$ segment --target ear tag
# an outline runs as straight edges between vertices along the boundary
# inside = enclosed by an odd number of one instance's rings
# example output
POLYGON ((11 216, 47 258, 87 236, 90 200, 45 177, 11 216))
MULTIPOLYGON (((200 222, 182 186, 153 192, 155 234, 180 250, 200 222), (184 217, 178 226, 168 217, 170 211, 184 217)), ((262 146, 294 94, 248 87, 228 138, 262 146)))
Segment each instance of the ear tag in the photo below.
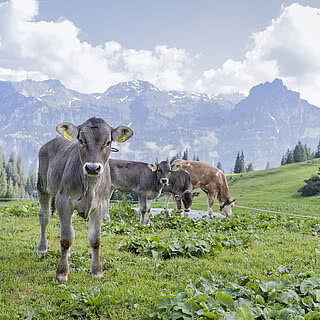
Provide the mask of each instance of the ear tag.
POLYGON ((70 141, 72 141, 72 137, 68 131, 64 131, 64 138, 70 141))
POLYGON ((176 167, 175 166, 174 171, 179 171, 179 169, 180 168, 176 167))
POLYGON ((176 199, 177 201, 182 199, 180 198, 182 197, 180 197, 176 195, 175 197, 175 201, 176 199))
POLYGON ((157 170, 156 167, 152 166, 152 170, 151 168, 152 172, 155 172, 157 170))
POLYGON ((122 142, 126 141, 126 135, 122 135, 121 137, 117 139, 118 144, 119 143, 123 143, 122 142))

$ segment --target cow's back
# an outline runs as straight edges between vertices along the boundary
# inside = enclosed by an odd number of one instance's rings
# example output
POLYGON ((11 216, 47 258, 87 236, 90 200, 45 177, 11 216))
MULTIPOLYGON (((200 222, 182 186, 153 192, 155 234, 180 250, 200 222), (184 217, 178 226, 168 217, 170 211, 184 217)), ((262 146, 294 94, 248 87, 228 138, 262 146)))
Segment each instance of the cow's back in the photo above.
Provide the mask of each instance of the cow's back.
POLYGON ((191 178, 192 185, 194 189, 199 188, 206 190, 211 189, 216 190, 220 192, 227 188, 225 176, 223 172, 219 169, 207 163, 197 161, 185 160, 176 160, 174 164, 177 168, 182 169, 186 171, 190 174, 191 178))
POLYGON ((147 163, 132 161, 112 159, 109 159, 110 172, 112 185, 122 191, 142 191, 139 189, 149 189, 154 179, 152 178, 153 172, 148 167, 147 163))

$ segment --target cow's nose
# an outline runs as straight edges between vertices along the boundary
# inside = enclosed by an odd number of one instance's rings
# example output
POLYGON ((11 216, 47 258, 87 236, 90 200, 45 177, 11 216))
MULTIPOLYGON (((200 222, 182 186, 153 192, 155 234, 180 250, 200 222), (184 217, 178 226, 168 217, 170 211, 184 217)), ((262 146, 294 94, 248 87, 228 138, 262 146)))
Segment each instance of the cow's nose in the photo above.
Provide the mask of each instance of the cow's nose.
POLYGON ((84 169, 88 175, 97 175, 101 173, 102 173, 102 168, 103 168, 101 164, 97 163, 87 163, 84 165, 84 169))
POLYGON ((168 185, 168 178, 161 178, 160 180, 162 184, 167 185, 168 185))

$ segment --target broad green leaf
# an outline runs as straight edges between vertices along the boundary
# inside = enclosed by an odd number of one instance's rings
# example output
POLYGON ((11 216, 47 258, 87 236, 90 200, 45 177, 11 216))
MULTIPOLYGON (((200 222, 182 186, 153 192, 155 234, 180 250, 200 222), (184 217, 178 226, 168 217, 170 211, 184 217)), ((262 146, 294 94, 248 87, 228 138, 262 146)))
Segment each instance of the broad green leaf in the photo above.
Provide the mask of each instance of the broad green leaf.
POLYGON ((313 292, 313 296, 315 301, 318 302, 320 302, 320 289, 315 289, 313 292))
POLYGON ((237 312, 237 316, 238 320, 254 320, 255 318, 254 314, 253 313, 250 308, 246 305, 242 305, 238 310, 237 312))
POLYGON ((216 296, 218 301, 222 304, 226 306, 228 308, 232 310, 234 310, 235 304, 233 299, 232 298, 221 291, 218 291, 216 296))
POLYGON ((210 312, 206 312, 202 314, 204 316, 208 318, 209 319, 219 319, 217 315, 215 314, 217 313, 210 312))
POLYGON ((287 304, 294 304, 294 303, 299 301, 299 297, 297 293, 295 291, 291 290, 284 290, 279 292, 278 292, 276 296, 276 300, 282 303, 287 304))
POLYGON ((320 277, 312 277, 307 279, 306 279, 301 283, 300 288, 301 292, 304 294, 311 293, 312 290, 316 288, 320 288, 320 277))
POLYGON ((320 312, 318 311, 313 311, 309 312, 309 313, 305 315, 305 320, 320 320, 320 312))

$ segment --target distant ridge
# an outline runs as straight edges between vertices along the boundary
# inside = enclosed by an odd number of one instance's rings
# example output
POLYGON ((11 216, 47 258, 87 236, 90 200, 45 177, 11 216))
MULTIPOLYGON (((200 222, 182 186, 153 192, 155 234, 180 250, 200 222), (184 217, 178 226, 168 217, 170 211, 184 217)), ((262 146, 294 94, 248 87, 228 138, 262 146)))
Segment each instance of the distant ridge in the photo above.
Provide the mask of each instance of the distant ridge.
POLYGON ((150 161, 170 157, 176 152, 188 148, 190 157, 197 155, 203 161, 211 163, 221 162, 225 171, 229 172, 233 168, 237 151, 244 151, 246 163, 252 162, 255 168, 264 169, 268 161, 272 167, 279 166, 281 157, 288 148, 292 148, 299 140, 314 149, 320 140, 320 109, 301 99, 299 93, 289 90, 279 78, 275 80, 254 86, 246 98, 239 94, 231 95, 211 95, 204 93, 160 90, 147 81, 137 80, 122 82, 107 89, 102 93, 83 94, 66 88, 59 80, 10 82, 0 81, 0 145, 8 155, 14 150, 22 155, 25 161, 31 167, 36 165, 36 157, 39 146, 55 136, 55 125, 63 121, 68 121, 78 124, 93 116, 102 117, 111 125, 130 124, 136 135, 125 145, 120 145, 120 152, 111 156, 127 159, 150 161))

